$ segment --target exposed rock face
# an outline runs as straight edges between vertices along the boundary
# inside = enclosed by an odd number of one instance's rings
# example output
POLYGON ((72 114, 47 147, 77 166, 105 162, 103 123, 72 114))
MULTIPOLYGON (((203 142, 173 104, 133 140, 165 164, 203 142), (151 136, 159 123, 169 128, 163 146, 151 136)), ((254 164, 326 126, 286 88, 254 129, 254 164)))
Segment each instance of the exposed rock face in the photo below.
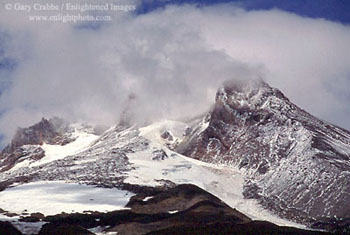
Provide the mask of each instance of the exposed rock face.
POLYGON ((61 119, 57 118, 53 118, 49 120, 43 118, 40 122, 34 125, 27 128, 19 128, 11 142, 6 148, 4 148, 0 154, 0 172, 6 171, 12 168, 16 164, 25 160, 29 158, 35 160, 39 160, 45 156, 45 152, 37 145, 42 145, 43 143, 63 145, 67 144, 74 140, 70 136, 71 131, 67 123, 66 123, 61 119))
POLYGON ((212 112, 202 119, 197 121, 192 127, 192 131, 178 147, 176 151, 190 157, 208 162, 239 166, 245 173, 247 177, 245 196, 259 199, 264 205, 286 217, 303 222, 326 217, 334 217, 343 218, 350 217, 350 182, 350 132, 315 118, 289 101, 279 90, 272 88, 263 81, 242 82, 227 83, 217 92, 216 104, 212 112))
POLYGON ((153 151, 152 155, 153 155, 152 161, 153 160, 163 160, 169 157, 163 149, 159 149, 161 150, 157 150, 153 151))
POLYGON ((170 141, 173 141, 173 137, 171 133, 168 131, 164 131, 161 136, 163 139, 166 139, 170 141))
MULTIPOLYGON (((5 188, 12 183, 21 182, 24 175, 29 180, 49 180, 47 181, 66 180, 88 184, 92 184, 105 187, 111 187, 118 186, 124 177, 122 173, 131 168, 126 154, 140 148, 147 144, 146 140, 140 141, 136 132, 129 133, 122 138, 116 139, 116 133, 122 132, 123 128, 104 133, 98 141, 93 143, 88 149, 84 149, 80 152, 67 156, 62 159, 55 160, 39 165, 35 165, 28 167, 19 167, 10 171, 4 171, 0 176, 0 189, 5 188), (117 143, 122 142, 123 139, 127 144, 119 148, 113 148, 117 143)), ((38 145, 25 145, 16 149, 21 149, 25 147, 35 147, 41 149, 38 145)), ((20 159, 12 164, 17 164, 26 159, 22 153, 20 159)), ((12 160, 13 152, 9 157, 3 159, 3 163, 8 159, 12 160)), ((29 153, 28 158, 34 158, 33 153, 29 153)))
POLYGON ((13 152, 9 153, 1 153, 0 155, 2 159, 0 163, 0 168, 1 166, 0 172, 2 172, 6 171, 10 169, 16 164, 21 162, 27 159, 38 160, 44 157, 45 153, 41 147, 30 145, 26 145, 24 146, 20 146, 16 148, 13 152))
POLYGON ((44 142, 50 144, 58 144, 63 145, 73 141, 65 135, 69 130, 69 125, 62 120, 58 118, 54 118, 49 120, 43 118, 40 122, 34 125, 27 128, 19 128, 11 142, 11 144, 6 147, 3 151, 3 153, 9 153, 13 151, 17 148, 24 145, 42 145, 44 142))

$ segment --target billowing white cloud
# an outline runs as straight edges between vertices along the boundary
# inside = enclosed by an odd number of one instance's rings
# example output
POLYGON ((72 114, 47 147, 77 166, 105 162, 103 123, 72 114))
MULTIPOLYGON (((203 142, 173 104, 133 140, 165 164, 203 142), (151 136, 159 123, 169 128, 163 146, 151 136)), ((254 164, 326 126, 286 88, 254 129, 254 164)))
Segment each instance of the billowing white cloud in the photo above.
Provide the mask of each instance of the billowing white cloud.
POLYGON ((121 13, 113 15, 113 21, 103 24, 99 29, 89 29, 70 23, 29 22, 26 15, 22 13, 20 17, 8 11, 0 15, 0 32, 10 35, 11 40, 4 49, 8 57, 14 58, 19 64, 11 74, 12 86, 0 96, 0 108, 3 112, 0 121, 0 132, 6 134, 6 142, 10 138, 17 126, 25 126, 36 122, 43 116, 49 117, 55 115, 74 121, 84 121, 109 125, 118 121, 126 107, 130 108, 131 121, 142 122, 163 118, 178 119, 197 115, 208 110, 213 103, 216 90, 223 81, 237 78, 241 79, 262 77, 272 85, 280 88, 296 103, 314 114, 348 128, 349 100, 350 51, 348 45, 350 37, 350 27, 318 19, 309 19, 275 10, 246 12, 231 5, 224 5, 199 8, 189 5, 184 6, 172 6, 143 15, 121 13))
POLYGON ((207 40, 214 48, 223 50, 232 57, 240 61, 255 65, 262 64, 265 69, 264 79, 284 92, 292 101, 313 114, 321 118, 337 124, 350 130, 349 116, 350 111, 350 47, 346 45, 350 42, 350 27, 345 25, 331 22, 321 19, 315 19, 305 18, 292 14, 276 10, 268 11, 253 11, 249 12, 239 11, 227 11, 215 9, 207 9, 205 19, 201 29, 207 40), (221 11, 220 17, 216 12, 221 11))

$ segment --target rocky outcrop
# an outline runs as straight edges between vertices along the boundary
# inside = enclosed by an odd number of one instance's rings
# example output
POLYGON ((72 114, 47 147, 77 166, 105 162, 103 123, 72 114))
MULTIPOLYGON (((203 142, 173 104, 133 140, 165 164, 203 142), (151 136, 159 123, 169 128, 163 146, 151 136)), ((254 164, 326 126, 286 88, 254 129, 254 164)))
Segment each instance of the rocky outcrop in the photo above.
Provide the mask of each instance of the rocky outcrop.
POLYGON ((43 143, 64 145, 72 141, 66 134, 69 132, 69 128, 68 124, 61 119, 57 118, 53 118, 49 120, 43 118, 40 122, 34 125, 27 128, 19 128, 16 133, 10 144, 1 152, 4 153, 10 153, 14 151, 19 147, 26 145, 42 145, 43 143))
POLYGON ((0 166, 0 172, 2 172, 6 171, 10 169, 16 164, 28 159, 34 160, 39 160, 45 156, 45 152, 44 151, 41 147, 33 145, 27 145, 23 146, 20 146, 16 148, 12 152, 8 153, 4 152, 0 154, 1 159, 0 166))
POLYGON ((66 224, 58 223, 48 223, 50 224, 45 224, 42 228, 39 233, 39 235, 63 235, 61 234, 70 235, 83 235, 94 234, 81 226, 77 225, 66 224))
POLYGON ((346 202, 350 201, 350 132, 320 120, 309 114, 292 103, 278 90, 271 87, 263 81, 243 81, 226 83, 217 93, 215 108, 204 118, 194 123, 192 131, 178 147, 176 151, 187 156, 208 162, 239 166, 247 177, 245 192, 246 197, 259 199, 263 205, 278 213, 283 217, 306 223, 327 217, 350 218, 350 205, 346 202))
POLYGON ((21 235, 22 233, 17 229, 9 222, 5 221, 7 222, 0 221, 0 234, 6 234, 17 235, 21 235))
POLYGON ((16 164, 21 162, 27 159, 35 160, 39 160, 45 156, 45 153, 41 147, 40 147, 44 142, 48 144, 64 145, 69 143, 75 139, 70 136, 71 130, 68 124, 61 119, 57 118, 53 118, 49 120, 43 118, 40 122, 32 126, 25 128, 19 128, 17 131, 10 144, 1 151, 0 156, 0 172, 6 171, 12 168, 16 164))
MULTIPOLYGON (((0 176, 0 190, 4 189, 13 183, 25 183, 29 181, 35 181, 42 180, 55 181, 59 180, 72 181, 79 183, 92 184, 104 187, 119 187, 125 177, 124 172, 130 170, 131 166, 126 153, 132 152, 140 145, 147 144, 147 142, 139 142, 136 133, 132 133, 123 137, 127 145, 120 148, 112 148, 121 140, 115 138, 117 133, 122 132, 123 129, 106 132, 98 141, 91 143, 88 149, 83 149, 79 152, 65 157, 46 162, 40 165, 30 165, 30 167, 21 167, 21 162, 27 159, 32 159, 40 156, 42 149, 39 145, 24 145, 19 147, 12 153, 8 155, 4 154, 0 160, 0 171, 4 171, 0 176), (19 151, 18 156, 14 154, 19 151), (28 181, 21 181, 23 179, 28 181)), ((82 130, 85 134, 95 131, 88 127, 82 130)), ((67 132, 59 136, 70 137, 71 131, 69 128, 67 132)), ((55 126, 50 124, 51 128, 55 126)), ((59 130, 57 127, 53 129, 59 130)))
POLYGON ((48 222, 42 228, 39 234, 85 234, 89 234, 89 231, 95 231, 99 228, 101 232, 107 232, 121 234, 200 234, 265 234, 323 234, 319 232, 309 231, 287 227, 281 227, 267 222, 257 221, 253 221, 238 211, 229 207, 218 198, 194 185, 189 184, 185 184, 162 190, 158 188, 153 190, 140 190, 148 193, 141 193, 131 198, 127 206, 131 210, 124 210, 105 213, 92 212, 89 214, 64 214, 45 217, 42 221, 48 222))

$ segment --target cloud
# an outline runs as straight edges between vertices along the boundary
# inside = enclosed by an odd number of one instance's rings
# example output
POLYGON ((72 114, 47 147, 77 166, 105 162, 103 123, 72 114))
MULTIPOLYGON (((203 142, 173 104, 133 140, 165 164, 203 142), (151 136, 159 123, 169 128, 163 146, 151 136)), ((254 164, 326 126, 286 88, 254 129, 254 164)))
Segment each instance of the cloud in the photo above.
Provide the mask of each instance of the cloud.
POLYGON ((223 50, 233 58, 253 65, 262 64, 265 69, 265 78, 270 84, 279 88, 294 102, 311 113, 321 118, 337 124, 350 130, 349 118, 350 112, 349 104, 350 92, 350 49, 347 45, 350 40, 350 27, 321 19, 315 19, 305 18, 292 14, 276 10, 266 11, 236 11, 233 15, 228 11, 221 11, 217 9, 207 9, 205 21, 201 29, 207 40, 214 48, 223 50), (221 12, 220 17, 214 12, 221 12))
POLYGON ((49 117, 56 115, 74 121, 83 121, 109 125, 117 122, 126 108, 129 108, 128 119, 139 123, 165 118, 178 119, 200 114, 208 110, 213 103, 216 90, 223 81, 236 78, 243 79, 262 77, 272 85, 278 87, 300 106, 323 118, 348 128, 349 85, 350 55, 348 46, 350 31, 350 27, 326 21, 304 18, 276 10, 247 12, 228 4, 199 8, 191 5, 171 6, 141 16, 130 13, 113 14, 113 20, 98 27, 79 27, 72 23, 29 22, 26 14, 22 12, 20 17, 10 12, 0 13, 0 32, 8 34, 10 39, 3 47, 6 57, 16 61, 16 68, 5 78, 11 80, 11 86, 3 92, 0 98, 0 109, 3 113, 0 120, 0 132, 5 134, 7 142, 18 126, 27 126, 37 121, 43 116, 49 117))

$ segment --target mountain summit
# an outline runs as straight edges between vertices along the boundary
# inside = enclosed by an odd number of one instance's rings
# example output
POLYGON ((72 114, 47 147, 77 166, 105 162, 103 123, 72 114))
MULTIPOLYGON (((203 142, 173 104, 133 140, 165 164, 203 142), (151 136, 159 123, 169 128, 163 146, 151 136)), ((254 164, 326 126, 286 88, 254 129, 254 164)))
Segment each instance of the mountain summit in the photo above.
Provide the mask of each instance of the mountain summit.
POLYGON ((343 218, 350 217, 350 205, 345 202, 350 201, 350 132, 318 119, 298 107, 283 95, 278 89, 272 88, 265 82, 260 80, 254 81, 228 82, 217 91, 215 108, 204 118, 193 125, 192 131, 181 144, 177 147, 176 151, 189 157, 212 163, 236 166, 240 168, 246 177, 244 196, 250 198, 256 198, 264 205, 285 217, 302 222, 332 217, 343 218), (198 123, 206 123, 206 128, 198 128, 198 123))

